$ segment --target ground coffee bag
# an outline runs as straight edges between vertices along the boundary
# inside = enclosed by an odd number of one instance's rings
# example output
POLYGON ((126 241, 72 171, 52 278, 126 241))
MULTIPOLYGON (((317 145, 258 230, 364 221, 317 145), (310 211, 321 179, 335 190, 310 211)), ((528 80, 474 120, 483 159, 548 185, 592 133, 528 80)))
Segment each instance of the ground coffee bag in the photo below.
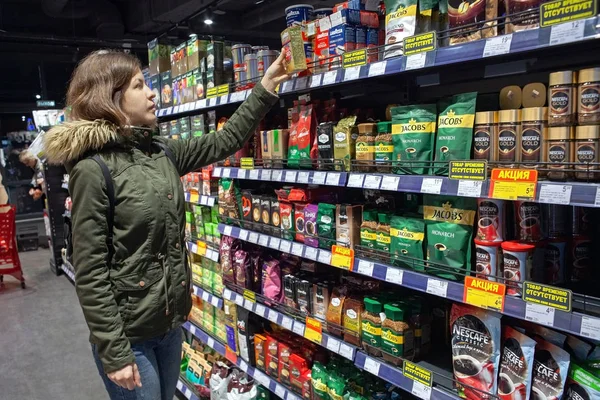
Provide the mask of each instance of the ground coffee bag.
MULTIPOLYGON (((439 104, 440 114, 438 118, 438 122, 435 157, 435 161, 466 160, 471 159, 471 149, 477 92, 460 94, 443 101, 439 104)), ((434 170, 436 175, 447 175, 448 171, 448 166, 439 163, 434 170)))
POLYGON ((531 338, 508 326, 503 326, 503 340, 498 387, 498 395, 501 400, 529 400, 530 396, 534 354, 536 342, 531 338))
POLYGON ((446 196, 424 195, 424 218, 426 222, 427 242, 427 260, 439 265, 428 265, 429 273, 448 279, 459 280, 470 270, 471 254, 471 246, 476 210, 476 200, 472 198, 457 198, 446 196))
POLYGON ((566 351, 555 345, 540 338, 536 338, 537 344, 535 350, 531 399, 536 400, 548 399, 557 400, 562 398, 570 362, 570 356, 566 351))
POLYGON ((405 268, 412 268, 421 272, 424 270, 423 263, 418 261, 424 259, 423 245, 425 237, 425 222, 419 219, 396 216, 391 217, 390 231, 391 245, 390 249, 393 265, 405 268))
POLYGON ((492 399, 497 390, 497 379, 500 356, 500 332, 501 326, 500 317, 495 313, 464 305, 454 304, 451 311, 450 321, 453 368, 460 396, 470 400, 492 399))
POLYGON ((386 48, 384 57, 386 58, 398 56, 403 54, 403 49, 402 45, 404 38, 415 34, 417 19, 417 0, 385 0, 386 19, 385 23, 386 31, 385 40, 386 48), (392 44, 399 44, 393 47, 392 44))
POLYGON ((392 108, 392 138, 394 149, 392 161, 397 161, 393 165, 393 172, 399 174, 428 174, 430 165, 426 162, 432 160, 436 127, 436 106, 432 104, 426 105, 416 105, 396 107, 392 108))
POLYGON ((585 400, 600 399, 600 378, 589 371, 573 363, 570 370, 564 399, 567 400, 585 400))

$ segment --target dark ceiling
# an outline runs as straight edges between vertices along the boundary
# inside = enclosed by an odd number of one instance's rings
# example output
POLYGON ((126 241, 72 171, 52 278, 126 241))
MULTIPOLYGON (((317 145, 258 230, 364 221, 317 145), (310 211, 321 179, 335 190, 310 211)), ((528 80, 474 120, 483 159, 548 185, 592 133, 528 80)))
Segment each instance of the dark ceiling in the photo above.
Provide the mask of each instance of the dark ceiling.
MULTIPOLYGON (((314 4, 315 8, 331 6, 339 1, 333 0, 61 0, 0 0, 0 73, 2 77, 0 88, 0 114, 18 114, 19 119, 35 107, 35 95, 39 94, 62 105, 67 82, 76 63, 89 52, 101 48, 125 48, 137 54, 143 62, 147 62, 146 43, 157 36, 172 43, 179 43, 193 33, 229 40, 271 45, 274 49, 280 46, 279 34, 285 27, 285 8, 290 5, 300 3, 314 4), (210 26, 204 25, 205 13, 210 13, 215 23, 210 26)), ((0 126, 0 132, 6 132, 6 124, 0 126)))

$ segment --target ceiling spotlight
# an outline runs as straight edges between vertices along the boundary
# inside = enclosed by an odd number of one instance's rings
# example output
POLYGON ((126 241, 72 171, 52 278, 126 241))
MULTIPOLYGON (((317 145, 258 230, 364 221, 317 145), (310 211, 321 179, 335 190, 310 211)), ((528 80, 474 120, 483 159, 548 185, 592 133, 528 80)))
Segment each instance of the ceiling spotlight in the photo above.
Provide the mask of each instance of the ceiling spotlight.
POLYGON ((26 121, 26 116, 22 116, 22 121, 26 121))
POLYGON ((36 97, 35 95, 36 99, 40 100, 38 99, 41 99, 41 95, 37 94, 36 93, 36 97))
POLYGON ((264 3, 265 0, 256 0, 255 3, 257 5, 264 3))
POLYGON ((208 16, 206 16, 203 22, 205 22, 203 23, 207 25, 211 25, 215 22, 208 16))

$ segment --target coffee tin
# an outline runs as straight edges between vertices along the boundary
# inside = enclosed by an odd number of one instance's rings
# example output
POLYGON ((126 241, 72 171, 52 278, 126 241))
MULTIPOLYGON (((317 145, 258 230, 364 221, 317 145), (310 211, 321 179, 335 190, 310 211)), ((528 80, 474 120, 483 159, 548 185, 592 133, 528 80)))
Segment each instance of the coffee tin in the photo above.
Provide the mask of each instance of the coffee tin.
POLYGON ((547 237, 554 238, 564 237, 568 235, 569 217, 569 206, 550 204, 544 204, 542 207, 544 217, 542 221, 546 221, 547 227, 547 237))
POLYGON ((565 239, 558 238, 549 240, 546 246, 544 254, 544 283, 551 285, 556 285, 565 283, 566 275, 566 266, 567 240, 565 239))
POLYGON ((502 242, 505 236, 504 229, 504 211, 505 203, 503 200, 489 199, 478 199, 477 204, 478 202, 477 239, 487 242, 502 242))
POLYGON ((591 225, 592 209, 585 207, 573 206, 571 216, 571 233, 574 235, 589 235, 591 232, 591 225))
POLYGON ((240 68, 244 67, 244 57, 252 52, 252 46, 249 44, 236 44, 231 47, 233 62, 234 71, 240 68))
POLYGON ((259 76, 258 65, 258 58, 256 54, 247 54, 244 58, 244 62, 246 67, 247 77, 248 80, 254 81, 258 80, 259 76))
POLYGON ((522 294, 523 281, 527 280, 531 280, 532 270, 534 245, 516 241, 507 241, 502 243, 503 258, 502 275, 504 282, 507 286, 507 295, 520 297, 522 294))
POLYGON ((262 50, 257 52, 258 62, 258 73, 261 78, 264 74, 271 64, 276 60, 279 55, 279 52, 274 50, 262 50))
POLYGON ((332 13, 332 8, 320 8, 314 10, 314 19, 316 20, 330 16, 332 13))
POLYGON ((541 240, 543 237, 543 232, 541 222, 541 209, 540 204, 531 202, 521 201, 514 201, 515 208, 516 228, 516 235, 519 241, 534 242, 541 240))
POLYGON ((502 270, 502 251, 500 242, 494 243, 486 242, 478 239, 474 239, 476 250, 476 278, 492 281, 496 281, 497 274, 502 270))
POLYGON ((572 262, 570 274, 570 281, 573 283, 584 282, 592 278, 591 270, 592 262, 592 239, 588 236, 583 235, 573 236, 570 248, 571 248, 571 258, 572 262))
POLYGON ((301 25, 305 22, 313 20, 314 10, 314 6, 307 4, 299 4, 295 5, 292 5, 286 8, 285 11, 287 27, 297 26, 301 25))

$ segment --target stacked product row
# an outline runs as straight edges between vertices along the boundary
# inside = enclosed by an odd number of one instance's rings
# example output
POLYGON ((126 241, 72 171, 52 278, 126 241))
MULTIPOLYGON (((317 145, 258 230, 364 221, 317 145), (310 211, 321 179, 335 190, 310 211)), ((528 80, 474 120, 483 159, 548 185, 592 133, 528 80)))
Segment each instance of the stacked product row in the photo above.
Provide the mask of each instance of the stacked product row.
POLYGON ((189 117, 184 117, 159 124, 159 131, 161 136, 169 137, 173 139, 188 139, 191 137, 199 137, 207 133, 214 133, 217 127, 216 114, 215 112, 208 112, 206 115, 202 114, 196 115, 189 117))
POLYGON ((224 288, 221 268, 219 264, 205 257, 199 257, 201 260, 197 260, 198 257, 192 254, 193 260, 191 264, 192 274, 192 279, 195 284, 200 286, 205 291, 217 296, 221 296, 224 288))
POLYGON ((185 232, 187 237, 191 239, 199 240, 219 246, 221 236, 218 230, 219 217, 217 207, 210 207, 188 203, 186 206, 186 228, 185 232))
POLYGON ((205 196, 216 196, 218 193, 218 179, 211 179, 212 171, 212 167, 202 168, 202 172, 195 172, 187 174, 181 178, 184 190, 187 192, 193 192, 205 196))

